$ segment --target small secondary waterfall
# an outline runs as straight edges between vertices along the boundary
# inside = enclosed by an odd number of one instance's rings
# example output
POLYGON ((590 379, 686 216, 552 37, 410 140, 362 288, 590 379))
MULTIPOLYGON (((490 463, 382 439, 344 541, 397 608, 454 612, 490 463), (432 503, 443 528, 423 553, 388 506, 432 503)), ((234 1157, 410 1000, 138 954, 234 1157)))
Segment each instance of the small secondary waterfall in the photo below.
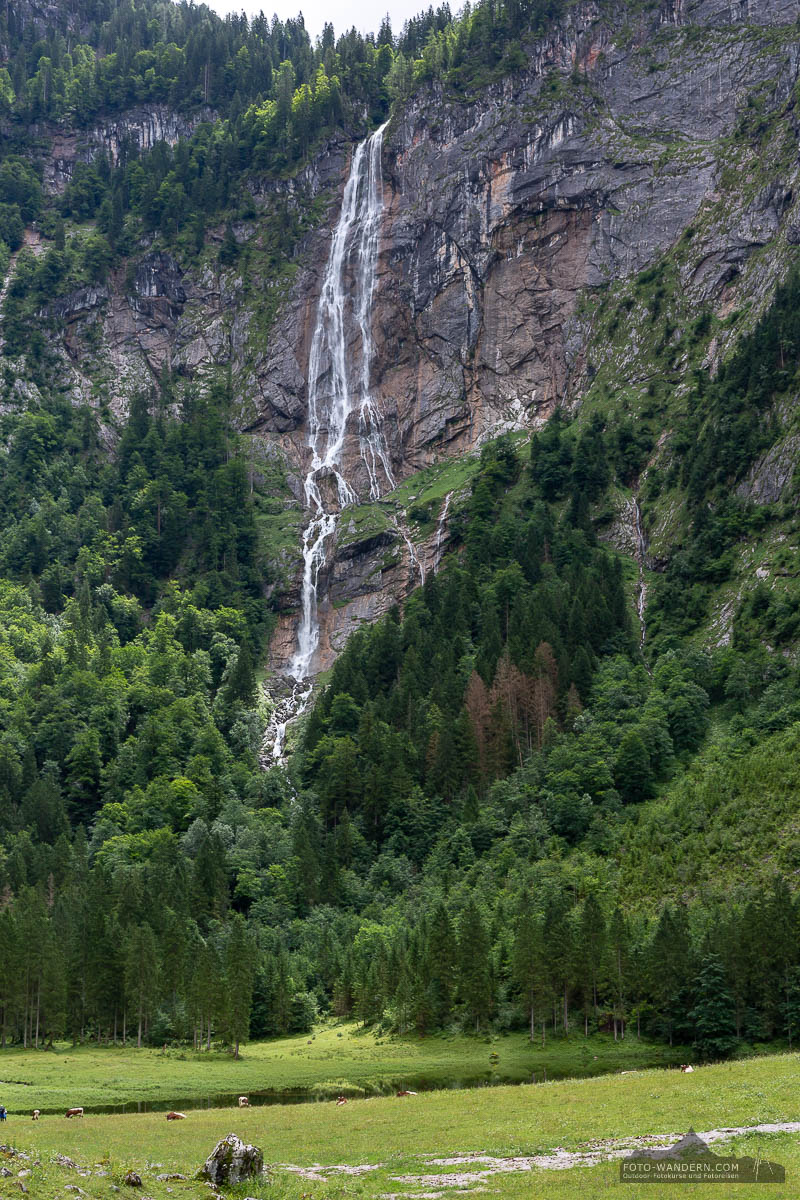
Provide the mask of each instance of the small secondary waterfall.
POLYGON ((397 520, 394 524, 395 531, 401 536, 405 543, 409 553, 409 564, 412 574, 415 570, 419 572, 420 584, 424 586, 425 580, 425 571, 424 566, 417 553, 413 542, 404 524, 397 520))
POLYGON ((308 442, 312 460, 304 482, 305 497, 311 516, 303 535, 302 605, 297 648, 288 672, 298 681, 308 679, 320 638, 318 611, 320 575, 326 561, 328 544, 335 533, 340 510, 359 499, 343 472, 342 455, 350 418, 357 413, 360 456, 368 471, 370 499, 378 499, 386 486, 395 487, 383 433, 380 411, 370 392, 370 371, 373 346, 371 325, 382 208, 381 159, 384 124, 355 148, 323 279, 309 358, 308 383, 308 442), (359 336, 356 350, 347 341, 354 324, 359 336), (332 478, 335 483, 336 502, 323 482, 332 478))
MULTIPOLYGON (((647 545, 643 527, 640 505, 638 501, 638 496, 634 494, 633 499, 636 542, 636 558, 638 566, 637 611, 640 627, 640 650, 644 650, 646 635, 647 582, 645 572, 647 565, 647 545)), ((648 672, 652 673, 647 663, 648 672)))
POLYGON ((441 545, 444 535, 452 492, 448 492, 445 498, 443 507, 439 516, 434 551, 434 573, 438 573, 438 571, 442 556, 441 545))

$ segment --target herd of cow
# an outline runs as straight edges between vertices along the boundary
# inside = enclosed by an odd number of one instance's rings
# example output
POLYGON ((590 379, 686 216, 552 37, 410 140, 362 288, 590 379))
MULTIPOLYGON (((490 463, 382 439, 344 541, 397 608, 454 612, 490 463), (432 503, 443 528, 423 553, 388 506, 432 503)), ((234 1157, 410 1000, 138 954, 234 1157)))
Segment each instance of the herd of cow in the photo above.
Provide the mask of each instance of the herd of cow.
MULTIPOLYGON (((65 1114, 66 1118, 84 1117, 84 1107, 75 1107, 67 1110, 65 1114)), ((172 1110, 166 1114, 166 1121, 185 1120, 187 1114, 172 1110)), ((250 1102, 248 1096, 238 1096, 238 1108, 250 1107, 250 1102)), ((398 1097, 411 1096, 418 1094, 413 1091, 403 1089, 396 1093, 398 1097)), ((347 1098, 340 1094, 335 1101, 337 1105, 347 1104, 347 1098)), ((40 1110, 33 1110, 32 1119, 37 1122, 40 1118, 40 1110)))
MULTIPOLYGON (((84 1117, 84 1107, 74 1107, 68 1109, 65 1114, 66 1118, 84 1117)), ((186 1114, 172 1110, 166 1114, 166 1120, 171 1121, 186 1119, 186 1114)), ((250 1102, 248 1096, 238 1096, 238 1108, 250 1107, 250 1102)), ((397 1097, 413 1096, 418 1093, 403 1089, 396 1093, 397 1097)), ((683 1063, 680 1067, 681 1072, 688 1073, 693 1071, 693 1066, 683 1063)), ((347 1098, 343 1095, 339 1095, 336 1099, 337 1107, 347 1103, 347 1098)), ((32 1113, 32 1119, 37 1122, 40 1118, 40 1110, 36 1109, 32 1113)), ((4 1120, 6 1116, 6 1109, 0 1105, 0 1120, 4 1120)))
MULTIPOLYGON (((74 1107, 68 1109, 65 1114, 66 1118, 84 1117, 84 1107, 74 1107)), ((171 1109, 166 1115, 166 1121, 186 1120, 186 1114, 171 1109)), ((238 1096, 238 1108, 250 1107, 250 1102, 248 1096, 238 1096)), ((397 1092, 397 1097, 417 1095, 415 1091, 401 1090, 397 1092)), ((40 1120, 40 1110, 36 1109, 32 1113, 32 1120, 36 1121, 40 1120)), ((336 1101, 337 1105, 347 1104, 347 1099, 341 1094, 336 1101)), ((5 1108, 0 1108, 2 1115, 1 1119, 5 1119, 5 1108)))
MULTIPOLYGON (((167 1121, 186 1121, 186 1116, 185 1112, 168 1112, 167 1117, 167 1121)), ((83 1117, 83 1109, 67 1109, 64 1115, 67 1117, 83 1117)), ((249 1101, 246 1096, 239 1096, 239 1109, 249 1109, 249 1101)), ((32 1120, 37 1121, 42 1114, 41 1109, 35 1109, 32 1113, 32 1120)), ((5 1109, 1 1111, 5 1119, 5 1109)))

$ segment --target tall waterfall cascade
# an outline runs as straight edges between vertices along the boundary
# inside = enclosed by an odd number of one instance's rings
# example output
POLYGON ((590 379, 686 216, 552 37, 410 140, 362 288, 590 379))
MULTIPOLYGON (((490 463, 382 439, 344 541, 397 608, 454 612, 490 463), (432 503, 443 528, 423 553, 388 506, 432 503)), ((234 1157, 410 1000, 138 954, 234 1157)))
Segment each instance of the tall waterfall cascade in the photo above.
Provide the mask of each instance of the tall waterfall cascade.
POLYGON ((379 407, 371 393, 370 372, 373 353, 372 314, 383 203, 381 173, 381 161, 384 125, 355 147, 340 214, 333 236, 321 290, 309 356, 308 379, 308 444, 312 458, 303 484, 310 517, 303 534, 302 603, 297 648, 288 671, 300 684, 309 678, 320 639, 319 608, 320 577, 334 539, 341 510, 360 499, 344 473, 343 452, 348 432, 358 436, 360 457, 366 467, 370 499, 378 499, 385 490, 395 487, 379 407), (332 478, 336 487, 325 486, 332 478))

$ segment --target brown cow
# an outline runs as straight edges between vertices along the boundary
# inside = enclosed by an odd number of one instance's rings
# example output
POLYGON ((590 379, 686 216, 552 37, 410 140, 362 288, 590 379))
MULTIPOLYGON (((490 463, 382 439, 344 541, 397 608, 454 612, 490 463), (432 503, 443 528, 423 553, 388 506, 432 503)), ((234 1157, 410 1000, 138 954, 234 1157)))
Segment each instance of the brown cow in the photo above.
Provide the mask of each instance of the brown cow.
POLYGON ((180 1112, 175 1111, 171 1111, 166 1114, 166 1118, 168 1121, 177 1120, 181 1120, 186 1119, 186 1115, 180 1112))
POLYGON ((417 1094, 417 1091, 405 1090, 400 1090, 396 1093, 397 1097, 413 1096, 417 1094))
POLYGON ((238 1106, 241 1108, 250 1107, 249 1097, 245 1096, 238 1096, 238 1106))
POLYGON ((694 1069, 691 1065, 681 1065, 680 1069, 682 1073, 692 1073, 694 1069))
POLYGON ((66 1114, 65 1114, 67 1118, 76 1117, 84 1117, 84 1111, 83 1107, 75 1107, 67 1110, 66 1114))
POLYGON ((348 1102, 346 1097, 342 1095, 339 1095, 336 1100, 336 1104, 337 1106, 346 1104, 348 1102))
POLYGON ((34 1121, 38 1121, 40 1116, 40 1110, 33 1110, 32 1116, 32 1120, 34 1121))

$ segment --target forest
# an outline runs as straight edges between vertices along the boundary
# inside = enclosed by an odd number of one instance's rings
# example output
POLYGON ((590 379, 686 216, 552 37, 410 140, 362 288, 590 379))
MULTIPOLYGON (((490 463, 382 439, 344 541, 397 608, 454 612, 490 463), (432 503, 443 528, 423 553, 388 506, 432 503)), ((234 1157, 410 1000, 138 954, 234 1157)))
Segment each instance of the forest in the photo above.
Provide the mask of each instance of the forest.
MULTIPOLYGON (((158 537, 159 462, 148 445, 167 446, 170 484, 192 489, 179 470, 187 424, 150 416, 143 400, 129 446, 110 464, 73 435, 13 460, 6 493, 3 677, 0 1011, 3 1038, 37 1045, 55 1037, 194 1041, 198 1045, 308 1028, 325 1011, 399 1029, 528 1027, 541 1038, 575 1026, 695 1042, 700 1054, 719 1058, 741 1039, 794 1038, 800 1011, 797 901, 777 872, 769 887, 736 878, 733 889, 698 895, 688 906, 673 896, 637 905, 620 870, 637 810, 681 779, 705 744, 711 719, 728 723, 741 752, 769 736, 771 763, 792 778, 800 697, 796 672, 770 657, 669 648, 645 665, 639 657, 618 559, 598 543, 586 510, 614 470, 615 438, 595 423, 580 432, 559 417, 527 445, 505 438, 486 447, 446 565, 397 612, 350 641, 311 715, 291 770, 261 770, 253 666, 265 620, 243 577, 234 607, 237 541, 247 546, 249 495, 243 488, 223 587, 226 536, 212 562, 196 553, 207 542, 201 525, 170 525, 165 498, 158 537), (57 475, 64 500, 46 513, 51 542, 39 563, 20 553, 37 545, 36 515, 19 529, 11 517, 29 460, 38 466, 42 507, 57 475), (144 496, 150 540, 106 529, 133 473, 144 496), (161 437, 149 439, 150 421, 161 419, 161 437), (177 561, 184 586, 168 580, 177 561), (242 1010, 225 1007, 234 991, 242 1010)), ((211 395, 207 421, 192 422, 190 461, 223 459, 224 422, 211 395)), ((230 492, 211 487, 202 502, 220 529, 230 492)), ((711 830, 696 840, 698 857, 714 845, 711 830)), ((18 425, 21 446, 32 446, 25 415, 18 425)))
MULTIPOLYGON (((795 843, 784 835, 788 798, 797 794, 800 676, 790 649, 800 627, 800 592, 755 590, 736 610, 732 643, 708 651, 695 635, 732 566, 733 548, 766 518, 735 490, 768 440, 779 401, 798 376, 798 276, 793 273, 715 377, 698 370, 668 471, 647 480, 643 498, 681 488, 688 516, 683 544, 652 582, 645 650, 636 623, 634 566, 607 538, 612 492, 631 487, 654 440, 626 416, 558 412, 530 438, 507 435, 484 445, 468 494, 455 506, 445 562, 403 605, 352 638, 319 691, 288 769, 259 761, 268 711, 257 672, 277 616, 270 590, 278 572, 258 532, 271 484, 236 427, 226 373, 190 383, 167 372, 136 396, 111 454, 100 433, 108 411, 66 397, 46 333, 47 304, 128 265, 144 235, 184 258, 237 262, 233 222, 252 211, 249 172, 284 178, 327 137, 356 137, 387 115, 393 102, 434 81, 462 97, 525 64, 519 47, 558 14, 556 4, 482 1, 454 18, 446 4, 374 37, 327 28, 313 45, 301 22, 214 16, 204 5, 78 0, 34 19, 25 0, 10 0, 1 14, 0 268, 18 254, 4 303, 0 445, 0 1043, 42 1047, 60 1038, 212 1047, 311 1028, 320 1014, 350 1017, 389 1031, 528 1029, 537 1040, 597 1030, 691 1046, 701 1059, 723 1058, 747 1043, 795 1041, 800 1033, 800 904, 794 887, 795 843), (147 102, 172 105, 194 123, 188 138, 78 164, 62 196, 47 197, 32 123, 68 121, 87 130, 99 116, 147 102), (41 256, 20 248, 33 221, 44 238, 41 256), (760 831, 751 818, 753 780, 760 790, 760 831)), ((298 215, 276 205, 272 269, 281 272, 302 230, 298 215)))

